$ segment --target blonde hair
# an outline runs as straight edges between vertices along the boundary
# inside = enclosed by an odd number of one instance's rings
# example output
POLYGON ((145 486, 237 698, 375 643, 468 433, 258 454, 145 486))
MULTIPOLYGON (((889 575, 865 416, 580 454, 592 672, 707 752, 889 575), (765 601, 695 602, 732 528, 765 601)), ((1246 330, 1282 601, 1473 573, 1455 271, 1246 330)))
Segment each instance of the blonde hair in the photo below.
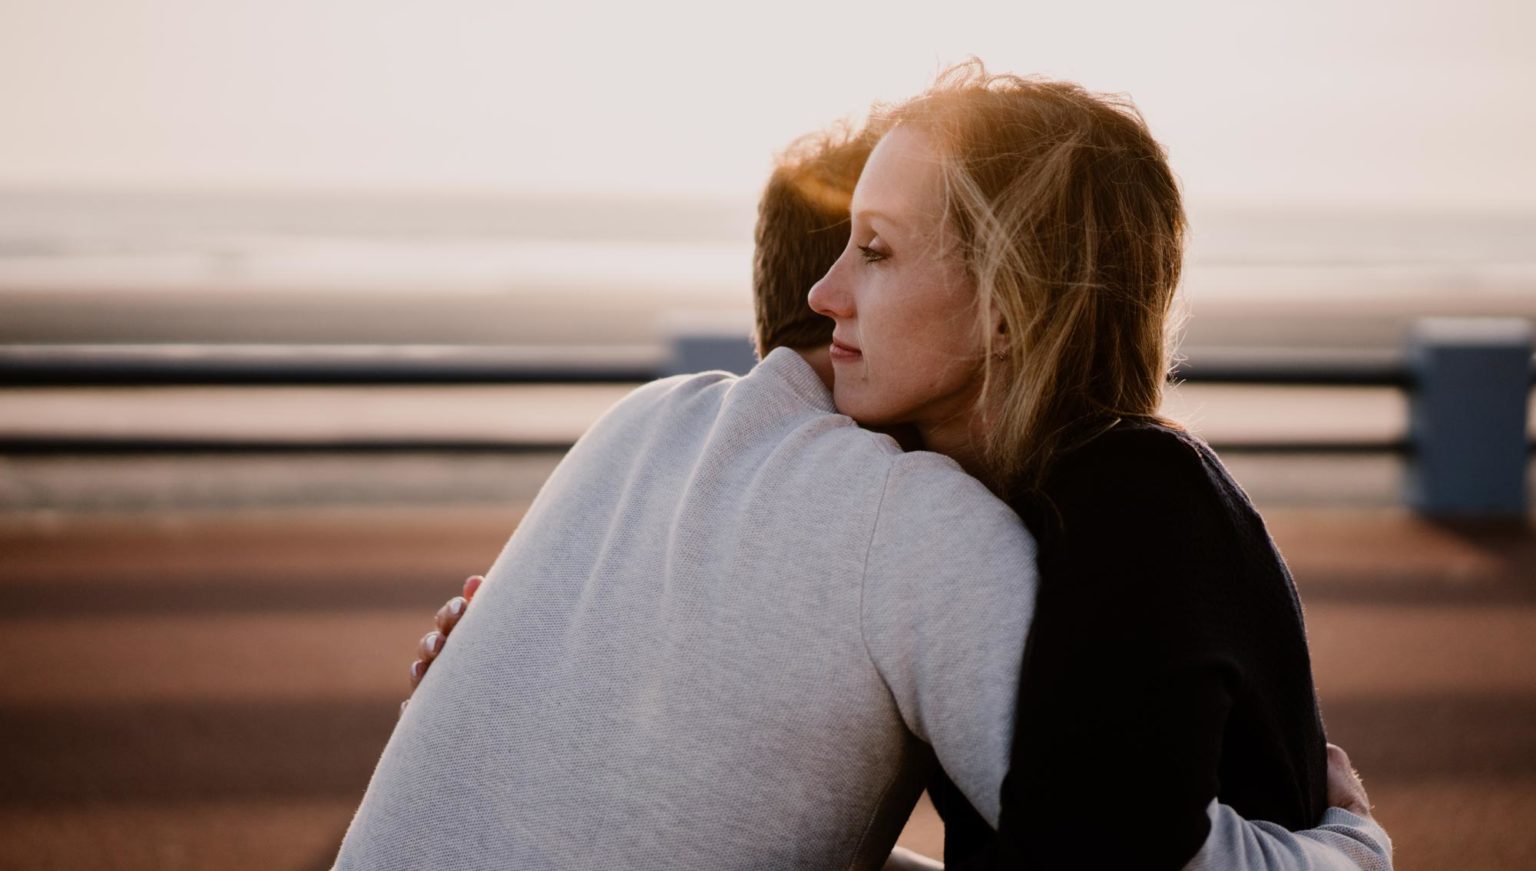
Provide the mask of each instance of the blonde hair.
POLYGON ((1060 454, 1123 419, 1156 419, 1170 363, 1174 324, 1170 315, 1181 268, 1186 222, 1177 182, 1138 110, 1124 97, 1091 93, 1071 82, 991 74, 976 60, 947 69, 929 91, 884 113, 887 123, 913 125, 931 137, 938 151, 945 192, 945 217, 955 225, 968 272, 976 284, 984 327, 986 359, 979 401, 985 424, 979 447, 985 476, 997 492, 1037 489, 1060 454))

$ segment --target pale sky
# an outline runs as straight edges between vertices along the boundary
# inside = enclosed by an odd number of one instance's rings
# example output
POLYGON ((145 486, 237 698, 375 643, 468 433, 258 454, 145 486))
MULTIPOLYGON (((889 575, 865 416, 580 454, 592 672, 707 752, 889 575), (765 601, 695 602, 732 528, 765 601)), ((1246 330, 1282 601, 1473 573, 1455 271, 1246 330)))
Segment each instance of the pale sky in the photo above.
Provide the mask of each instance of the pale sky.
POLYGON ((1264 204, 1536 208, 1536 4, 1514 0, 1318 2, 919 3, 753 2, 545 3, 469 0, 0 0, 0 186, 476 192, 570 192, 751 198, 764 177, 773 152, 797 135, 862 111, 874 99, 899 99, 919 91, 942 65, 976 54, 996 70, 1050 75, 1132 95, 1165 145, 1192 201, 1264 204))

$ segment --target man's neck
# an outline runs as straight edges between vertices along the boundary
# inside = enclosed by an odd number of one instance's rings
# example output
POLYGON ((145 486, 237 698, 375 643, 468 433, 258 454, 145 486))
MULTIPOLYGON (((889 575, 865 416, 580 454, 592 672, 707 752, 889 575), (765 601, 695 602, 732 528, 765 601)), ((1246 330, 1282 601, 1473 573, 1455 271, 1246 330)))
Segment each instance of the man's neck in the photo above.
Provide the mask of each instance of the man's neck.
POLYGON ((796 348, 792 349, 804 359, 816 373, 830 392, 833 388, 834 376, 830 358, 830 345, 822 345, 803 348, 796 348))

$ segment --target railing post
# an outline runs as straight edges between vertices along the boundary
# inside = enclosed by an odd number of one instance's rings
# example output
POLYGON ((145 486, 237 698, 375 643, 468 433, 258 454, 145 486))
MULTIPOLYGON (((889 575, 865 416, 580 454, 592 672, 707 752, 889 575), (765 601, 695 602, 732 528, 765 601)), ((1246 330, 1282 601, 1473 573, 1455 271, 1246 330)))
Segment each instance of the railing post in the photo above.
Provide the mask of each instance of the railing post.
POLYGON ((1410 402, 1410 438, 1413 449, 1407 498, 1414 509, 1429 516, 1522 515, 1527 511, 1527 412, 1531 385, 1532 329, 1526 320, 1510 318, 1428 318, 1416 322, 1409 341, 1408 358, 1413 380, 1410 402))
POLYGON ((672 333, 672 351, 668 374, 680 374, 716 370, 722 370, 742 376, 758 362, 752 342, 746 335, 704 329, 700 330, 677 330, 672 333))

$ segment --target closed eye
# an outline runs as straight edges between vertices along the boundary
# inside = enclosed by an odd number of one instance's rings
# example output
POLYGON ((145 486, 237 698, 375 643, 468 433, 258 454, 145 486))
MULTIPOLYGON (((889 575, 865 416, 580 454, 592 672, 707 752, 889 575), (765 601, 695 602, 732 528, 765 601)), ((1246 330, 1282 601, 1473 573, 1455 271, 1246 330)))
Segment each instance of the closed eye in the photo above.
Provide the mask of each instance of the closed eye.
POLYGON ((866 263, 871 263, 880 261, 885 259, 890 256, 869 246, 859 245, 857 247, 866 263))

